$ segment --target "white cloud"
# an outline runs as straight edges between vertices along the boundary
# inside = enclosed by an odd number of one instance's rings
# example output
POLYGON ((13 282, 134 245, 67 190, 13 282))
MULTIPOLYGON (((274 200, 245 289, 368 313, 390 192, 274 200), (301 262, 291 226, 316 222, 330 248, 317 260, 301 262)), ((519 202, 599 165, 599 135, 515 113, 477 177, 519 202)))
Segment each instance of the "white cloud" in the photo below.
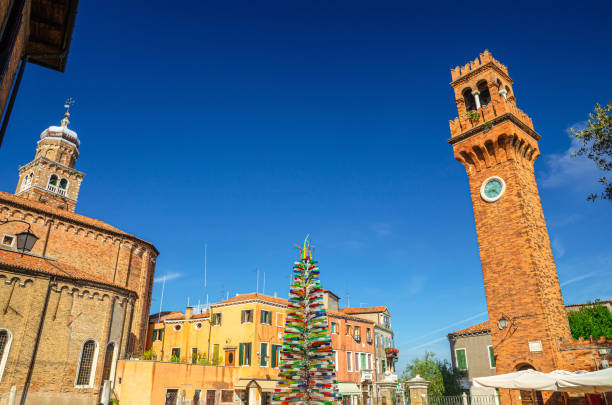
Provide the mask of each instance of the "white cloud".
POLYGON ((556 254, 557 257, 560 258, 564 256, 566 251, 560 239, 555 237, 552 241, 552 248, 556 254))
POLYGON ((410 278, 406 287, 403 289, 402 294, 405 296, 411 296, 415 295, 419 293, 423 290, 426 283, 427 278, 422 275, 414 275, 410 277, 410 278))
POLYGON ((541 176, 540 184, 546 188, 551 188, 570 185, 574 188, 584 189, 585 185, 589 187, 597 182, 598 169, 592 161, 584 157, 572 157, 571 154, 577 151, 581 145, 581 141, 572 138, 571 145, 568 150, 560 154, 549 154, 543 156, 545 168, 541 176))
POLYGON ((182 273, 174 272, 172 273, 166 273, 165 275, 156 277, 155 276, 154 283, 161 283, 165 280, 166 282, 175 279, 180 278, 182 275, 182 273))
POLYGON ((386 236, 390 234, 391 234, 391 226, 389 223, 383 222, 375 222, 370 225, 371 230, 378 236, 386 236))
POLYGON ((445 335, 444 337, 438 338, 419 345, 406 349, 405 349, 401 351, 408 352, 409 352, 420 349, 424 347, 429 346, 433 344, 437 343, 446 339, 448 338, 445 335))
POLYGON ((589 273, 578 276, 565 281, 559 284, 562 287, 581 281, 585 279, 590 278, 596 275, 596 272, 591 272, 593 273, 589 273))
POLYGON ((429 332, 416 338, 409 339, 408 341, 412 341, 419 340, 424 338, 444 331, 448 331, 450 328, 481 317, 488 314, 487 310, 471 316, 467 318, 451 323, 440 328, 429 332))

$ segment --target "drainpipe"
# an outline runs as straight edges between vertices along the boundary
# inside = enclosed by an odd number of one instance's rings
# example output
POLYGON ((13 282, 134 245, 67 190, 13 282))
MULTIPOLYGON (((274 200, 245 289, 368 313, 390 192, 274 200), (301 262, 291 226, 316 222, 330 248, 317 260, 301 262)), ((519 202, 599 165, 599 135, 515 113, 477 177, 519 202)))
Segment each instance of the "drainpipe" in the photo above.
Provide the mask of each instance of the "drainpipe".
POLYGON ((55 277, 50 277, 49 280, 46 296, 42 311, 41 318, 39 323, 37 335, 35 340, 34 345, 32 356, 28 370, 20 402, 20 405, 25 405, 26 400, 28 391, 30 385, 34 367, 37 353, 39 346, 42 333, 47 310, 49 302, 50 295, 53 285, 55 285, 55 277))

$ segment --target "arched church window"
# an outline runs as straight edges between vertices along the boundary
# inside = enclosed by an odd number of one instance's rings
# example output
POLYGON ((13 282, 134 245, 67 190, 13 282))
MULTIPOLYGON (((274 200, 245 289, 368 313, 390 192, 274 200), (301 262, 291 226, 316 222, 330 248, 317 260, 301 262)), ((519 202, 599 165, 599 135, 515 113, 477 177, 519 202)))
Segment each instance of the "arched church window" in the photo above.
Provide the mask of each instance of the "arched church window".
POLYGON ((491 102, 491 97, 489 89, 487 85, 487 82, 483 80, 478 83, 478 91, 481 92, 479 96, 481 105, 486 105, 491 102))
POLYGON ((474 95, 473 97, 471 88, 468 88, 464 90, 462 94, 464 99, 466 110, 467 111, 471 111, 476 110, 476 105, 474 95))
POLYGON ((8 354, 10 349, 12 338, 12 334, 6 329, 0 329, 0 381, 1 381, 4 369, 7 362, 8 354))
POLYGON ((60 183, 59 185, 60 189, 66 190, 68 185, 68 181, 65 179, 61 179, 60 183))
POLYGON ((97 345, 94 340, 90 339, 83 344, 80 359, 76 382, 75 386, 88 387, 93 386, 93 378, 95 375, 95 367, 97 355, 97 345))
POLYGON ((49 182, 50 185, 56 186, 58 181, 58 176, 54 174, 52 175, 51 176, 49 182))
POLYGON ((114 365, 116 358, 116 345, 114 342, 110 342, 107 346, 105 355, 103 372, 102 377, 102 381, 108 380, 112 381, 114 376, 112 375, 114 370, 114 365))

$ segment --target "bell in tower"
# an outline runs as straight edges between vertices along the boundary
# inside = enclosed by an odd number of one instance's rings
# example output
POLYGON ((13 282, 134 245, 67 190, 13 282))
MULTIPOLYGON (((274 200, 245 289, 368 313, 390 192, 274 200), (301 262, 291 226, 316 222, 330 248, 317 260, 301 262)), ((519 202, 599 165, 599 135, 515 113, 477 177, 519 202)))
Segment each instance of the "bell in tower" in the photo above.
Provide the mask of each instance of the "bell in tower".
POLYGON ((67 99, 65 106, 66 110, 60 126, 50 126, 41 133, 37 146, 34 160, 19 168, 19 179, 15 194, 19 196, 44 203, 73 212, 75 208, 81 184, 84 174, 74 168, 79 152, 80 142, 76 132, 69 128, 70 107, 75 103, 72 99, 67 99))

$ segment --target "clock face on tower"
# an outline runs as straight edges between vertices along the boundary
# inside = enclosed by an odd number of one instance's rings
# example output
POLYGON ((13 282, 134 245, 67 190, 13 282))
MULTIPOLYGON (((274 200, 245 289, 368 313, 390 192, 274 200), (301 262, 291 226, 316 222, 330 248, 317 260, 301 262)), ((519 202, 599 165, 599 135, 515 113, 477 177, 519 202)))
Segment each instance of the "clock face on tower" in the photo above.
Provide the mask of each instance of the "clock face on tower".
POLYGON ((505 183, 503 179, 497 176, 493 176, 485 180, 482 184, 480 190, 481 197, 488 202, 493 202, 499 199, 503 194, 505 190, 505 183))

